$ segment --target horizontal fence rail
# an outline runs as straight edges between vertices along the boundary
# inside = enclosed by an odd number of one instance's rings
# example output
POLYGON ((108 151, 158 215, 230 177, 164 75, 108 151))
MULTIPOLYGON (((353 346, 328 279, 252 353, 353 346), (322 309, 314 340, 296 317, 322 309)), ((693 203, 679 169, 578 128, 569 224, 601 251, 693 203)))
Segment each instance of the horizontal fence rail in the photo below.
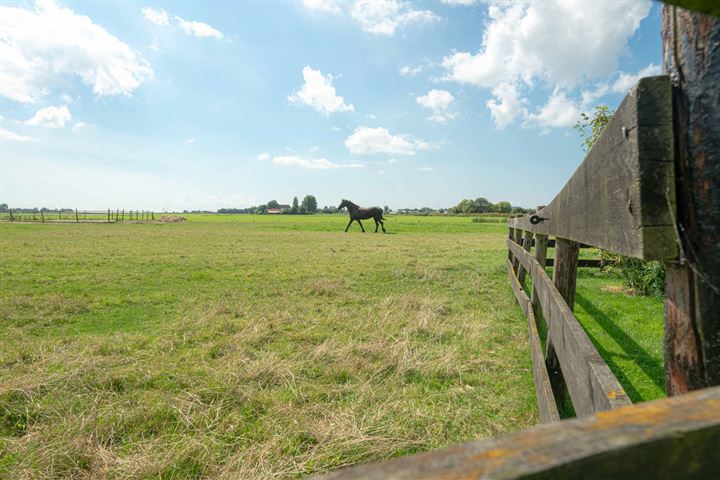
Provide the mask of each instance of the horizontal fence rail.
POLYGON ((495 479, 567 479, 600 478, 703 479, 716 478, 720 468, 720 455, 716 452, 720 439, 720 386, 682 396, 659 400, 599 413, 589 417, 547 424, 497 438, 471 442, 423 454, 368 465, 346 468, 315 479, 324 480, 356 480, 495 479))
POLYGON ((678 252, 673 215, 675 204, 671 86, 667 76, 643 78, 628 94, 583 162, 553 201, 534 215, 510 219, 509 226, 517 229, 566 239, 583 243, 630 257, 659 260, 675 258, 678 252))

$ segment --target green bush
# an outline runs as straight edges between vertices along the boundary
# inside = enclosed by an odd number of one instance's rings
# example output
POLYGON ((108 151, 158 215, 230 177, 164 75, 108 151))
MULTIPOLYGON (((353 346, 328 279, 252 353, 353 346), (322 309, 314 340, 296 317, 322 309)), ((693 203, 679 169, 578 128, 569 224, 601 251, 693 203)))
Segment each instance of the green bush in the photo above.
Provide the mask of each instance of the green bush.
POLYGON ((663 262, 653 261, 646 261, 603 252, 601 257, 611 265, 607 268, 607 272, 622 279, 625 286, 637 295, 646 296, 661 296, 664 294, 665 274, 665 268, 663 262))

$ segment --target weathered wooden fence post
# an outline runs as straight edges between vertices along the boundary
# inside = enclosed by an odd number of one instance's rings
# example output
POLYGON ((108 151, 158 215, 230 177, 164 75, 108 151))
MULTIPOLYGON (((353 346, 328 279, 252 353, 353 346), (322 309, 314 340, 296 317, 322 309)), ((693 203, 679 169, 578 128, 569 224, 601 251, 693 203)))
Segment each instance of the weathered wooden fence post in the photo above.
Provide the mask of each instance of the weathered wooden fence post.
MULTIPOLYGON (((541 234, 535 234, 535 257, 539 264, 543 267, 545 266, 547 255, 547 247, 548 239, 547 235, 541 234)), ((531 295, 531 302, 533 310, 537 319, 539 319, 540 313, 538 292, 534 283, 531 295)))
MULTIPOLYGON (((528 230, 524 232, 522 243, 524 250, 530 252, 533 240, 533 233, 528 230)), ((524 285, 525 275, 525 271, 521 263, 518 268, 518 278, 521 285, 524 285)))
MULTIPOLYGON (((579 250, 579 243, 569 240, 561 238, 556 238, 555 245, 555 256, 553 270, 553 283, 569 307, 571 311, 574 309, 574 303, 576 287, 576 279, 579 250)), ((551 335, 548 335, 548 339, 546 345, 546 364, 549 372, 552 385, 556 395, 560 397, 566 395, 566 388, 558 357, 551 339, 551 335)))
POLYGON ((665 313, 665 364, 667 393, 672 396, 720 383, 720 256, 717 251, 720 244, 720 19, 711 16, 692 12, 678 7, 663 5, 662 27, 664 66, 673 83, 673 107, 675 147, 675 165, 677 204, 676 222, 681 250, 680 260, 667 262, 665 313))
MULTIPOLYGON (((518 228, 514 229, 514 236, 513 240, 516 244, 521 245, 522 245, 522 240, 523 230, 518 228)), ((517 274, 520 268, 520 263, 518 258, 514 258, 513 265, 513 269, 516 274, 517 274)))

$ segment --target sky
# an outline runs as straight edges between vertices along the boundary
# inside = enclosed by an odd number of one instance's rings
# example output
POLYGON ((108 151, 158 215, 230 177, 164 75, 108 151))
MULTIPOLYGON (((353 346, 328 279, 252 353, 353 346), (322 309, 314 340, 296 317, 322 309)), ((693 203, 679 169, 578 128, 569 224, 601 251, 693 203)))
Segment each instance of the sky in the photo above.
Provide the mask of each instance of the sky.
POLYGON ((0 202, 15 207, 67 207, 81 209, 211 210, 262 204, 272 199, 289 204, 294 196, 315 195, 320 205, 337 205, 342 197, 363 205, 387 205, 393 208, 450 207, 463 198, 483 197, 526 207, 548 204, 583 160, 580 135, 572 127, 581 115, 602 103, 614 109, 640 77, 661 74, 660 5, 642 0, 500 2, 473 0, 414 2, 395 0, 323 0, 223 2, 0 1, 0 202))

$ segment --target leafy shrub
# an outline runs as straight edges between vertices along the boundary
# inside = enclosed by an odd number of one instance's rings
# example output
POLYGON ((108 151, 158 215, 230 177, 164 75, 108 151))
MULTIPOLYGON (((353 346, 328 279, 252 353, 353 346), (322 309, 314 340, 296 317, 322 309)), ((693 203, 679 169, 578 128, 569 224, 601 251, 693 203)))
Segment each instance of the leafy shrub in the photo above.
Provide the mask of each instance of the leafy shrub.
POLYGON ((622 279, 625 286, 637 295, 648 296, 662 296, 664 292, 665 276, 665 268, 663 262, 653 261, 646 261, 609 253, 603 251, 602 258, 611 265, 607 268, 607 272, 622 279))

